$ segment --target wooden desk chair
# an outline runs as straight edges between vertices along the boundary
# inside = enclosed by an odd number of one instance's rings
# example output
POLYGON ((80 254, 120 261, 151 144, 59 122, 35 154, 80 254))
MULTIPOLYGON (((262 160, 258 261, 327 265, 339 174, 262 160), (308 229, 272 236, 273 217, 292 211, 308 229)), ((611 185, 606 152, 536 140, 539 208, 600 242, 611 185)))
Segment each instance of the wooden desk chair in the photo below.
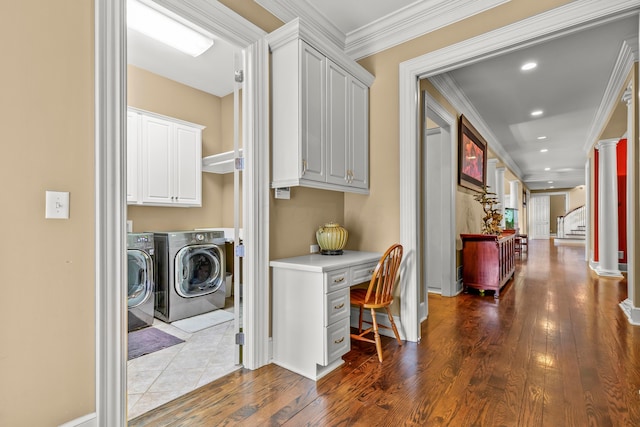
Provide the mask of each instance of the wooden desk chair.
POLYGON ((358 340, 375 343, 378 355, 379 361, 383 360, 380 337, 378 328, 383 327, 388 329, 392 329, 399 344, 403 345, 389 308, 393 300, 393 292, 396 284, 399 280, 399 268, 402 260, 403 248, 400 244, 393 244, 383 255, 377 265, 373 273, 371 280, 367 289, 352 289, 350 292, 350 300, 351 304, 359 307, 359 327, 358 334, 351 334, 351 338, 358 340), (380 324, 376 321, 376 314, 375 309, 384 308, 387 313, 391 326, 380 324), (363 320, 363 309, 370 309, 371 312, 372 322, 363 320), (364 322, 373 326, 365 330, 361 329, 364 322), (364 336, 372 332, 374 335, 374 340, 364 336))

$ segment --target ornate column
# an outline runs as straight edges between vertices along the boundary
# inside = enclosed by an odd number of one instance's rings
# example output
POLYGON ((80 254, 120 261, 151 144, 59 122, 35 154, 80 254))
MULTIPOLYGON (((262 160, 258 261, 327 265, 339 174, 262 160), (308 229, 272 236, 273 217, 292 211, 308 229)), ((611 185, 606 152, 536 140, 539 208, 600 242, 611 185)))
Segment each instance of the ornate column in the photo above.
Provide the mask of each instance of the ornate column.
POLYGON ((599 153, 598 192, 598 214, 599 242, 598 246, 599 262, 595 271, 599 276, 618 277, 623 277, 618 268, 618 225, 617 174, 616 151, 617 139, 601 140, 596 146, 599 153))
POLYGON ((510 181, 510 202, 508 207, 515 209, 518 209, 518 198, 520 190, 520 182, 516 180, 512 181, 510 181))
POLYGON ((628 295, 626 299, 620 303, 620 306, 625 313, 631 324, 640 325, 640 302, 634 302, 636 298, 636 284, 635 277, 636 255, 636 231, 637 217, 638 213, 635 206, 636 195, 638 190, 637 178, 639 172, 635 166, 635 159, 638 155, 637 150, 637 142, 638 136, 635 131, 634 122, 634 113, 633 92, 631 84, 623 94, 622 101, 626 103, 627 109, 627 192, 627 284, 628 295))
POLYGON ((496 187, 494 191, 500 204, 499 209, 503 216, 500 226, 504 228, 505 221, 504 220, 504 210, 505 206, 504 199, 505 199, 504 194, 504 189, 505 185, 504 182, 505 166, 496 168, 495 178, 496 182, 495 183, 496 187))
POLYGON ((488 189, 489 192, 493 192, 497 194, 496 189, 496 168, 498 160, 494 158, 495 159, 487 159, 486 176, 486 184, 489 188, 488 189))

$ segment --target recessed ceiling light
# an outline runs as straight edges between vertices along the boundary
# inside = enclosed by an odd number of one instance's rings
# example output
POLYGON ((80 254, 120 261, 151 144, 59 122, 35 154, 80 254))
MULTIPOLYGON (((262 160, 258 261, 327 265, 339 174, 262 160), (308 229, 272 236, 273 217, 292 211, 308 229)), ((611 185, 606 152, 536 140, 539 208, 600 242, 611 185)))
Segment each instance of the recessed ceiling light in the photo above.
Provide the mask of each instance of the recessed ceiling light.
POLYGON ((521 66, 521 70, 524 71, 532 70, 533 69, 537 67, 537 63, 535 62, 527 62, 521 66))
POLYGON ((543 114, 543 111, 541 110, 534 110, 536 111, 532 111, 531 114, 533 116, 539 116, 543 114))
POLYGON ((539 151, 542 153, 548 152, 548 149, 544 148, 539 151))
POLYGON ((552 184, 554 182, 552 181, 548 181, 549 184, 552 184))
POLYGON ((553 186, 548 187, 552 189, 556 187, 553 186))
POLYGON ((551 169, 548 167, 547 167, 543 170, 548 171, 551 169))
POLYGON ((541 136, 537 137, 538 140, 542 140, 547 139, 547 136, 541 136))

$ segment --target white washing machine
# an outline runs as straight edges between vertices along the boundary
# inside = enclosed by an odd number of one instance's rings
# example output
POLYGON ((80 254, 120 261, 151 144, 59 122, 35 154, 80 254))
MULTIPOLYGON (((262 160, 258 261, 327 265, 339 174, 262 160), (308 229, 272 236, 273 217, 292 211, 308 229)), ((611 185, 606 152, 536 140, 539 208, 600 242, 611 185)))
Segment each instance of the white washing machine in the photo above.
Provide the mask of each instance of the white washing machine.
POLYGON ((155 316, 166 322, 171 322, 225 307, 225 250, 224 231, 178 231, 176 232, 154 232, 156 277, 155 306, 155 316))
POLYGON ((154 317, 154 263, 153 259, 154 249, 154 238, 153 233, 127 233, 127 257, 128 297, 127 301, 128 309, 128 331, 137 330, 152 325, 154 317))

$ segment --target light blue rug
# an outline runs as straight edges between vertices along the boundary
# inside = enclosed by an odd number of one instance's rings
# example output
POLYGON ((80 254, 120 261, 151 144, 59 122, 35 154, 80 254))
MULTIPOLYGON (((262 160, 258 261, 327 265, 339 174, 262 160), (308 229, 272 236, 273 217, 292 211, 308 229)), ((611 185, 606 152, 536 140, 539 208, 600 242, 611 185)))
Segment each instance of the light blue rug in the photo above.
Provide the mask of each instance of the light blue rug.
POLYGON ((234 319, 234 313, 220 309, 210 312, 184 319, 179 320, 171 323, 171 325, 189 333, 193 333, 234 319))

